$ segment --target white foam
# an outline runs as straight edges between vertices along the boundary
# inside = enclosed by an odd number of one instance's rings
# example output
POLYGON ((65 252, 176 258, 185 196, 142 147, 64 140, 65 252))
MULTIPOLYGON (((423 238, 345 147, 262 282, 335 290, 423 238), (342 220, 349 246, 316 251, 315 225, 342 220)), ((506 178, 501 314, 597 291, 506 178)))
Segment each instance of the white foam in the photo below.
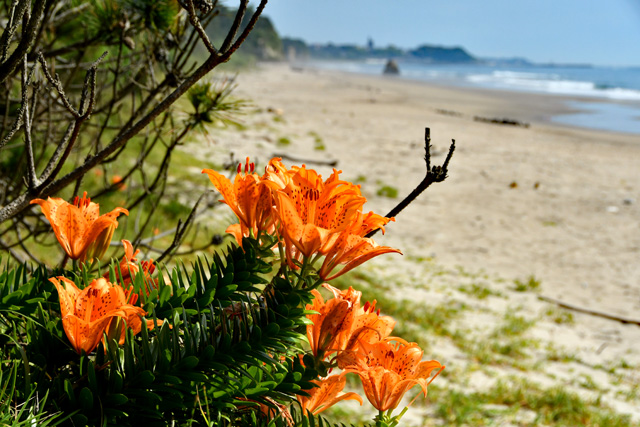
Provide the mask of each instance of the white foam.
POLYGON ((599 88, 592 82, 587 81, 565 80, 554 74, 545 74, 525 72, 499 71, 494 71, 490 74, 474 74, 466 76, 466 80, 472 83, 482 85, 507 89, 522 90, 555 94, 568 95, 588 96, 620 100, 640 100, 640 91, 620 88, 599 88))

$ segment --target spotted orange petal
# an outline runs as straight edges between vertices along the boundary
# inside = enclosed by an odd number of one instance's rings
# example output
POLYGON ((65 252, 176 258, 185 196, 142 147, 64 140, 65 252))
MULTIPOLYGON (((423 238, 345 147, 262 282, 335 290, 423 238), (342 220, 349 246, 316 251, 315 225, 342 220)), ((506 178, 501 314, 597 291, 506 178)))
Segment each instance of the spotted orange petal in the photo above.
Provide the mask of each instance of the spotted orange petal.
POLYGON ((309 413, 316 415, 329 408, 335 404, 343 400, 357 400, 362 405, 364 400, 356 393, 352 392, 346 393, 341 393, 346 384, 346 378, 344 374, 341 374, 328 377, 324 379, 310 381, 319 386, 305 391, 311 396, 299 396, 298 399, 302 407, 303 413, 309 413))

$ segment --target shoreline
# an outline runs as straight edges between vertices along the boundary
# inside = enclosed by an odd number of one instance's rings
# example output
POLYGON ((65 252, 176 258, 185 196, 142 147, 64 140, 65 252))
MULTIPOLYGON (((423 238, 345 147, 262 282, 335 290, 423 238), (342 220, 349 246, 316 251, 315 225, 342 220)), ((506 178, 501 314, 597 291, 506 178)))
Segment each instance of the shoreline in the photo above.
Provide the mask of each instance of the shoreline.
POLYGON ((547 104, 544 111, 537 111, 529 120, 573 128, 618 133, 640 136, 640 100, 626 99, 619 99, 601 96, 569 94, 511 88, 493 87, 470 83, 460 80, 460 84, 452 83, 452 79, 440 78, 419 78, 402 75, 396 76, 383 75, 381 70, 379 75, 363 72, 342 70, 329 68, 320 66, 323 61, 309 61, 290 64, 291 68, 300 71, 333 72, 342 74, 402 81, 415 85, 424 84, 453 90, 476 91, 481 94, 488 96, 509 98, 520 96, 536 98, 542 97, 547 99, 541 102, 547 104), (618 117, 612 120, 614 108, 618 116, 627 114, 623 121, 618 117), (607 121, 611 120, 608 124, 602 125, 603 120, 607 121), (550 111, 549 106, 555 106, 550 111))

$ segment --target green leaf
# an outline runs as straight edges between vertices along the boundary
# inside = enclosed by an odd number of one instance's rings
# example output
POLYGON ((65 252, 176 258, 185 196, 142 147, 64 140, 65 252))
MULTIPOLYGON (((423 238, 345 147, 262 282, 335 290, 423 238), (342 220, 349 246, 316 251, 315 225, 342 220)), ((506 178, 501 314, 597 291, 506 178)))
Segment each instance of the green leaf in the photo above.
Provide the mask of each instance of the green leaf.
POLYGON ((115 394, 111 394, 107 395, 104 399, 105 405, 114 406, 118 406, 123 405, 128 402, 129 399, 123 394, 117 393, 115 394))
POLYGON ((93 394, 89 388, 87 387, 83 387, 80 392, 79 397, 79 401, 81 405, 81 406, 85 412, 89 412, 93 409, 93 405, 94 401, 93 394))
POLYGON ((199 361, 198 357, 194 356, 188 356, 184 358, 177 364, 176 368, 181 370, 184 369, 191 370, 197 366, 199 362, 199 361))
POLYGON ((155 378, 154 374, 149 370, 146 370, 141 372, 135 377, 134 378, 132 382, 136 385, 141 388, 146 388, 148 387, 154 382, 155 378))

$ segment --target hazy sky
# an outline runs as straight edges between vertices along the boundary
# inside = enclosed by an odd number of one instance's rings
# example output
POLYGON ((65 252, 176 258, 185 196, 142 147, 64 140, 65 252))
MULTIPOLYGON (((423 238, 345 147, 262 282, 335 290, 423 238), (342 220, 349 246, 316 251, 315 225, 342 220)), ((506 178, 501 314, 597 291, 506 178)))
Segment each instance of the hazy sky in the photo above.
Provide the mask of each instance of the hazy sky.
POLYGON ((282 36, 301 38, 309 42, 324 42, 365 44, 368 37, 372 37, 377 46, 395 45, 401 47, 415 47, 421 44, 465 47, 472 55, 483 57, 523 57, 537 62, 588 63, 603 65, 640 65, 640 0, 270 0, 265 10, 282 36))

